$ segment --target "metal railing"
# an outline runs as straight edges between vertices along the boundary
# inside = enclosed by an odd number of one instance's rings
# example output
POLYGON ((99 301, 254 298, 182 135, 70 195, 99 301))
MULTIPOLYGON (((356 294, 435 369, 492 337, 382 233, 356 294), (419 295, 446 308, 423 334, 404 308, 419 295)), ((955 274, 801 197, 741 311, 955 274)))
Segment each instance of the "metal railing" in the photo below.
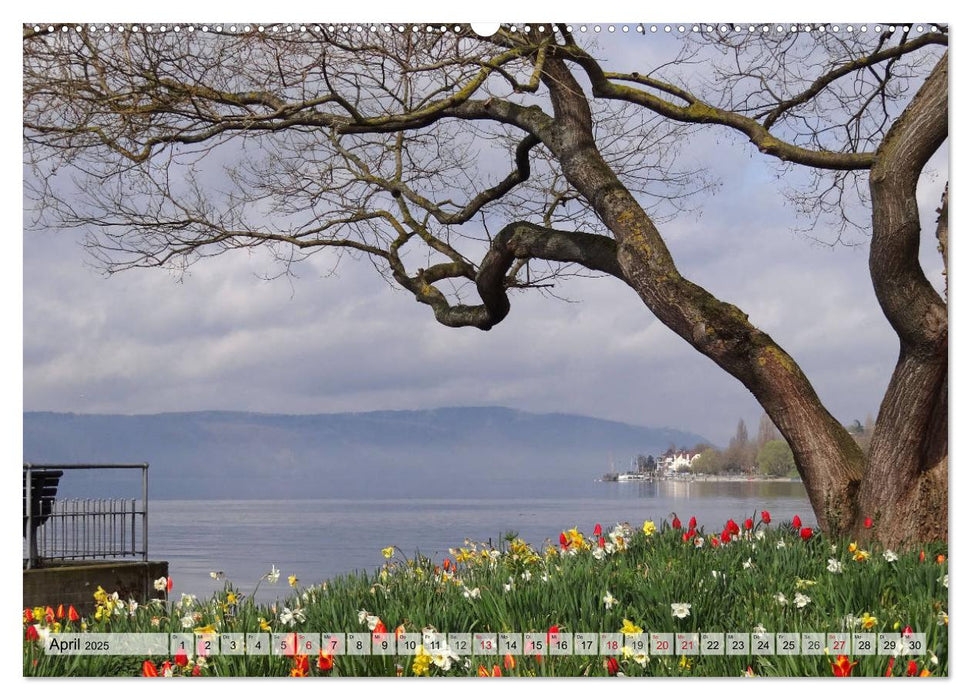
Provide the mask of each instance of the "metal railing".
POLYGON ((45 563, 81 560, 139 557, 146 562, 148 557, 148 464, 76 464, 70 465, 24 464, 24 531, 25 547, 24 568, 35 568, 45 563), (69 499, 57 498, 56 493, 65 470, 141 469, 141 504, 134 498, 108 498, 104 499, 76 498, 69 499))

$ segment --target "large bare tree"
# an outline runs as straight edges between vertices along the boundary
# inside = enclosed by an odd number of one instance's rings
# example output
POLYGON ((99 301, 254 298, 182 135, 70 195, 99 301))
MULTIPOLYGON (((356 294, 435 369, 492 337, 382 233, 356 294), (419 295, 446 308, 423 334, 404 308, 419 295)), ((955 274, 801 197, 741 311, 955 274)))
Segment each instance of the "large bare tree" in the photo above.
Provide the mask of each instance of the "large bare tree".
MULTIPOLYGON (((634 52, 623 72, 608 70, 594 43, 582 44, 563 26, 506 27, 487 39, 463 27, 212 27, 207 30, 56 26, 24 30, 24 131, 27 186, 39 226, 84 228, 92 252, 109 273, 141 266, 183 266, 229 250, 262 246, 272 249, 284 267, 324 249, 369 258, 379 272, 427 306, 442 325, 490 330, 510 313, 510 290, 552 289, 561 275, 599 273, 624 281, 660 321, 748 388, 790 444, 820 524, 830 533, 861 533, 866 516, 876 521, 873 533, 889 545, 947 537, 947 306, 919 266, 918 177, 947 137, 948 69, 946 28, 883 27, 864 32, 716 27, 688 35, 676 60, 652 66, 634 52), (680 274, 659 228, 707 191, 704 173, 679 166, 681 146, 699 129, 719 129, 739 136, 724 148, 753 148, 811 185, 792 195, 837 237, 850 225, 868 229, 872 283, 882 310, 899 338, 900 350, 867 455, 825 407, 794 358, 737 309, 680 274), (499 161, 509 163, 505 176, 490 176, 499 161), (870 211, 870 223, 853 218, 862 205, 870 211)), ((947 261, 947 196, 945 189, 936 234, 947 261)))

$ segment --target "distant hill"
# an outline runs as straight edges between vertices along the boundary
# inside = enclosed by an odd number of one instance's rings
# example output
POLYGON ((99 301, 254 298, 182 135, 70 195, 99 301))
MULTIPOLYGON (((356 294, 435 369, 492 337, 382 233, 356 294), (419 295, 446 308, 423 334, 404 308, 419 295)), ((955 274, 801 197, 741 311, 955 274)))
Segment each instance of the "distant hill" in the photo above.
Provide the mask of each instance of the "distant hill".
MULTIPOLYGON (((697 434, 668 428, 650 428, 570 414, 537 414, 497 407, 462 407, 413 411, 288 415, 214 411, 141 415, 94 415, 42 412, 24 412, 24 462, 45 463, 149 462, 151 497, 189 499, 375 497, 456 498, 532 496, 565 496, 585 488, 608 469, 610 454, 622 471, 636 453, 659 454, 672 445, 690 447, 707 440, 697 434)), ((112 496, 126 478, 120 475, 90 483, 75 477, 75 496, 112 496)))

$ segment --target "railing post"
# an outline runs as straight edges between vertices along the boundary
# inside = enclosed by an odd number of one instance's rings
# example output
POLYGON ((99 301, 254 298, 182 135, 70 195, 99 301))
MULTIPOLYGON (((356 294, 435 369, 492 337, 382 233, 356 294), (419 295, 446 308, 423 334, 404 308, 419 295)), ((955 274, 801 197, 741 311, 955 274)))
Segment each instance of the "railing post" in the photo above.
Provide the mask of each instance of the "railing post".
POLYGON ((142 497, 143 505, 142 509, 143 551, 143 561, 148 561, 148 463, 142 465, 142 497))
POLYGON ((28 463, 25 467, 24 482, 27 523, 28 555, 27 568, 32 569, 36 555, 36 542, 34 536, 32 505, 32 468, 28 463))

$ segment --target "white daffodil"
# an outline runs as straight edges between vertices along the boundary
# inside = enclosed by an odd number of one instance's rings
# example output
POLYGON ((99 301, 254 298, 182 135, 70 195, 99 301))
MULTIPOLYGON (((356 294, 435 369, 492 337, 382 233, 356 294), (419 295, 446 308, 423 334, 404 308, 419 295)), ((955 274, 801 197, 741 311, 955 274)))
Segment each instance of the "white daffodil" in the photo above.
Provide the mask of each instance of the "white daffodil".
POLYGON ((788 604, 788 601, 786 597, 782 592, 778 592, 775 596, 775 599, 779 605, 784 606, 788 604))
POLYGON ((943 587, 948 588, 948 574, 944 574, 938 581, 942 584, 943 587))
POLYGON ((470 600, 480 598, 480 588, 476 587, 472 589, 468 589, 467 587, 463 587, 463 595, 465 598, 470 600))
POLYGON ((898 556, 893 551, 889 550, 885 550, 882 555, 885 560, 890 563, 894 562, 898 560, 898 556))
POLYGON ((809 604, 811 601, 810 597, 801 593, 796 593, 794 597, 794 602, 797 608, 802 608, 809 604))
POLYGON ((153 584, 155 591, 165 591, 167 586, 167 577, 162 577, 155 580, 153 584))
POLYGON ((180 623, 182 624, 183 628, 189 628, 195 626, 195 621, 193 615, 186 615, 180 619, 180 623))
POLYGON ((704 538, 703 538, 699 536, 694 539, 694 544, 695 548, 700 548, 704 546, 705 542, 704 538))
POLYGON ((755 534, 755 539, 760 541, 765 539, 765 532, 762 530, 758 530, 755 534))
POLYGON ((748 569, 752 567, 753 563, 751 558, 749 558, 744 562, 743 563, 743 569, 748 569))
POLYGON ((646 667, 649 661, 649 657, 642 652, 634 654, 631 658, 643 668, 647 668, 646 667))
POLYGON ((777 549, 781 549, 787 547, 786 543, 783 539, 779 539, 776 544, 777 549))
POLYGON ((843 572, 843 564, 836 559, 830 558, 828 561, 827 570, 832 573, 838 574, 843 572))
POLYGON ((532 574, 528 569, 521 574, 521 578, 526 581, 527 581, 531 580, 532 576, 532 574))
POLYGON ((285 625, 292 626, 297 623, 305 621, 305 615, 300 607, 295 607, 292 611, 289 607, 284 607, 280 615, 280 622, 285 625))
POLYGON ((130 616, 134 616, 139 606, 138 602, 131 598, 128 602, 128 609, 130 616))
POLYGON ((280 571, 276 568, 275 565, 271 565, 271 571, 266 574, 266 579, 268 583, 273 584, 277 583, 280 577, 280 571))
POLYGON ((610 591, 607 591, 605 596, 602 599, 606 609, 610 609, 619 602, 611 593, 610 591))
POLYGON ((599 561, 602 561, 605 557, 606 553, 604 548, 597 547, 592 550, 592 556, 599 561))
POLYGON ((458 655, 453 652, 446 643, 441 650, 432 654, 432 661, 436 666, 444 671, 450 670, 453 661, 458 661, 459 659, 458 655))
POLYGON ((691 603, 671 603, 672 616, 681 619, 687 618, 690 614, 691 603))
POLYGON ((766 632, 766 628, 761 624, 757 624, 753 629, 754 632, 760 634, 765 634, 766 632))

